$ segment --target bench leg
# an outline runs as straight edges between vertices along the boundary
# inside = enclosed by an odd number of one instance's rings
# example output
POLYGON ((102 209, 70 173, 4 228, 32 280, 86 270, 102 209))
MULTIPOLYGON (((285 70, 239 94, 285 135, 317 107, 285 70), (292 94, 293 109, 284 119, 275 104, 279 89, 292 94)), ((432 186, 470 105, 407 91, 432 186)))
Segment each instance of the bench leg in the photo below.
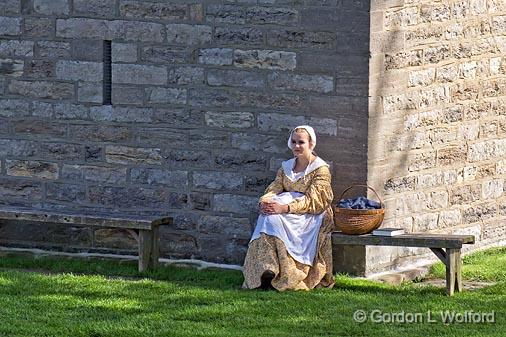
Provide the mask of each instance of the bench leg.
POLYGON ((159 251, 159 245, 158 226, 152 229, 154 230, 139 230, 139 262, 138 267, 140 272, 141 272, 158 267, 159 251))
POLYGON ((454 291, 460 292, 462 287, 461 274, 461 268, 460 249, 452 249, 448 248, 446 251, 446 257, 447 261, 446 268, 446 282, 447 294, 451 297, 454 293, 454 291))
POLYGON ((455 291, 460 293, 463 289, 462 282, 462 264, 461 253, 460 249, 455 249, 455 291))
POLYGON ((154 226, 152 232, 152 245, 150 263, 150 267, 154 269, 158 267, 159 261, 159 228, 158 226, 154 226))

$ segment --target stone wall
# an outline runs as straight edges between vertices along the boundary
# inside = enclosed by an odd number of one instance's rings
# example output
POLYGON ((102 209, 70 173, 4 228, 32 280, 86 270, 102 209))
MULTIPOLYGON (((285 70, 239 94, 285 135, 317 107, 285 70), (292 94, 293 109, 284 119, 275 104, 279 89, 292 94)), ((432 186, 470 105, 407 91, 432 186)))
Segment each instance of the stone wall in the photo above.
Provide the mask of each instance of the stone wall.
MULTIPOLYGON (((190 0, 161 1, 105 0, 4 0, 0 5, 0 203, 43 208, 174 215, 174 226, 162 230, 162 255, 241 264, 256 217, 255 210, 258 197, 275 175, 281 161, 291 156, 285 145, 288 131, 294 125, 308 123, 314 126, 319 136, 317 150, 322 157, 331 162, 336 194, 352 182, 363 182, 367 175, 367 129, 369 38, 369 1, 321 0, 240 0, 234 1, 190 0), (104 40, 111 41, 112 63, 112 105, 103 105, 104 40)), ((35 224, 3 223, 0 227, 0 244, 79 250, 128 251, 135 249, 135 234, 127 232, 39 226, 35 224)), ((497 141, 491 136, 482 146, 497 141)))
MULTIPOLYGON (((369 184, 381 186, 388 210, 384 226, 400 226, 411 232, 434 232, 475 234, 477 242, 471 250, 506 241, 506 159, 506 0, 429 1, 386 0, 371 2, 371 41, 369 127, 369 184)), ((372 248, 367 249, 366 272, 398 267, 427 256, 427 250, 400 248, 372 248)))

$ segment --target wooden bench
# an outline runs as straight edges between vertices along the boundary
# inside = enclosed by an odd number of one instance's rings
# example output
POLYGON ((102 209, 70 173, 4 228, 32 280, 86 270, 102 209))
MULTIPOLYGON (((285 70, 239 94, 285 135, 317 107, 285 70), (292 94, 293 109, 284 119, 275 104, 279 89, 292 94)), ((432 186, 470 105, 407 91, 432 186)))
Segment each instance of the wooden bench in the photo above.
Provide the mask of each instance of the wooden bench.
POLYGON ((449 296, 453 295, 454 291, 460 292, 462 289, 461 268, 462 270, 461 249, 463 244, 474 244, 476 238, 472 235, 457 235, 413 233, 414 234, 405 234, 391 237, 368 234, 362 235, 349 235, 338 232, 332 232, 332 246, 339 245, 353 245, 364 246, 368 245, 385 246, 425 247, 429 248, 446 266, 446 289, 449 296))
POLYGON ((138 251, 139 257, 138 268, 141 272, 151 268, 157 267, 159 259, 159 226, 172 224, 173 219, 170 217, 122 216, 98 214, 86 214, 56 211, 37 210, 14 207, 8 207, 0 206, 0 220, 6 220, 25 221, 37 223, 51 223, 68 225, 85 226, 128 229, 137 230, 139 234, 138 241, 138 251))

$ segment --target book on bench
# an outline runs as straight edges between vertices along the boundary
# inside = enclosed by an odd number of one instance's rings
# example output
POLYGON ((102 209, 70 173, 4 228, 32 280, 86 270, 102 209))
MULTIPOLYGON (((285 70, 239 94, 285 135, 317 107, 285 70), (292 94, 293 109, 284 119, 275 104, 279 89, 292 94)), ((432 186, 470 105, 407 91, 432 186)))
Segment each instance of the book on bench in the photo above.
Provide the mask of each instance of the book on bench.
POLYGON ((400 235, 405 233, 404 229, 402 228, 379 228, 381 229, 377 229, 372 232, 372 235, 383 236, 395 236, 400 235))

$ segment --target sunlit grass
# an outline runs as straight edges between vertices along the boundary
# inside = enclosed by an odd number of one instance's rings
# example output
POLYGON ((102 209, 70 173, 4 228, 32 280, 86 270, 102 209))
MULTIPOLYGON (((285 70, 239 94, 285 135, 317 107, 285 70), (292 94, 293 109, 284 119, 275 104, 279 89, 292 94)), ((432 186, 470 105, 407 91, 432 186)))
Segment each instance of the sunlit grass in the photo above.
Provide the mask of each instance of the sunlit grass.
MULTIPOLYGON (((211 270, 196 271, 190 268, 164 267, 150 273, 138 273, 135 262, 120 262, 104 260, 16 256, 0 256, 0 336, 281 336, 503 336, 505 327, 506 279, 503 268, 497 269, 506 256, 506 248, 479 253, 465 258, 464 276, 497 282, 494 286, 474 291, 465 291, 448 298, 443 288, 416 286, 410 283, 394 286, 337 274, 335 289, 318 289, 308 292, 245 291, 241 289, 242 275, 239 271, 211 270), (451 324, 422 322, 414 324, 393 323, 355 322, 352 315, 359 309, 369 313, 375 310, 386 312, 432 312, 453 311, 496 312, 496 323, 468 324, 451 324)), ((439 271, 436 265, 434 274, 441 276, 439 271)))

